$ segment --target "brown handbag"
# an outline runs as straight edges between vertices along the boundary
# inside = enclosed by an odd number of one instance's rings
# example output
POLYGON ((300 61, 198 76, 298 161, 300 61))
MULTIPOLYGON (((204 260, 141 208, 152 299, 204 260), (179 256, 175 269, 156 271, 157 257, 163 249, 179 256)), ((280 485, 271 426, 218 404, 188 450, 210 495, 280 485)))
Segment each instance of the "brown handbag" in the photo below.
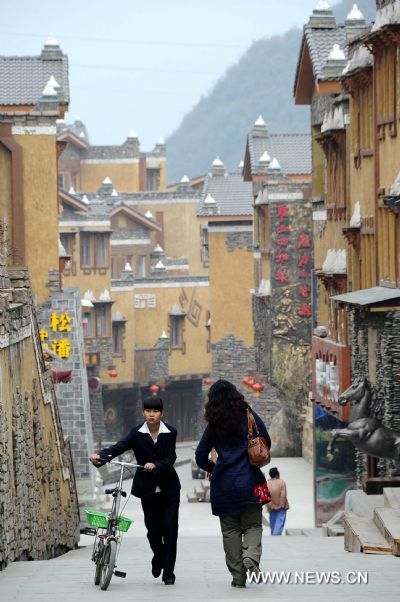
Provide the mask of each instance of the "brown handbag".
POLYGON ((254 416, 250 409, 247 410, 248 432, 248 452, 250 464, 260 468, 267 465, 271 459, 269 448, 264 437, 260 436, 254 416))

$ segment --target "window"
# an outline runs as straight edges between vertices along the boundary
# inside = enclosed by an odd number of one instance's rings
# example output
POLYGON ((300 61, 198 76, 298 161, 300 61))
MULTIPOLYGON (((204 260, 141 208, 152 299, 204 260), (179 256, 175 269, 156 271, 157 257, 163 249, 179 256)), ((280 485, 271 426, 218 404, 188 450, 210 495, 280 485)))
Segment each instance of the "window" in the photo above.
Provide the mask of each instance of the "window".
POLYGON ((73 250, 75 239, 75 234, 68 233, 68 234, 64 233, 60 233, 60 240, 68 256, 69 255, 72 259, 73 254, 73 250))
POLYGON ((182 345, 182 325, 183 323, 182 318, 175 316, 170 316, 171 334, 171 346, 174 348, 180 348, 182 345))
POLYGON ((115 355, 123 355, 123 344, 124 322, 112 322, 112 353, 115 355))
POLYGON ((140 278, 145 278, 146 276, 146 256, 144 255, 139 255, 137 258, 137 277, 140 278))
POLYGON ((100 268, 108 268, 108 257, 109 239, 108 235, 102 234, 81 232, 80 241, 81 267, 100 268))
POLYGON ((94 319, 93 312, 91 311, 85 311, 83 315, 83 321, 82 319, 83 327, 84 337, 88 338, 92 338, 95 336, 94 327, 94 319))
POLYGON ((106 305, 96 304, 96 333, 97 337, 105 337, 109 336, 109 332, 108 323, 109 312, 107 309, 106 305))
POLYGON ((66 188, 66 174, 62 173, 59 173, 58 176, 58 187, 65 190, 66 188))
POLYGON ((159 185, 160 175, 159 169, 147 169, 147 190, 150 191, 156 191, 159 189, 159 185))
POLYGON ((209 252, 208 233, 208 229, 202 227, 201 232, 201 257, 204 267, 208 266, 209 260, 209 252))

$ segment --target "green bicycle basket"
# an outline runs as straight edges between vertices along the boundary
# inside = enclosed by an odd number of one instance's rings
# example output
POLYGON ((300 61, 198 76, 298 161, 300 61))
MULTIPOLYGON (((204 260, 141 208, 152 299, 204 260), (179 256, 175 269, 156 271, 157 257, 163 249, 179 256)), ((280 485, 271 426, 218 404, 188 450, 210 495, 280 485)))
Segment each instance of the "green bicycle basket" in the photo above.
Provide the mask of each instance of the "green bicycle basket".
MULTIPOLYGON (((87 520, 90 526, 96 528, 107 528, 108 524, 108 517, 106 513, 90 509, 85 509, 87 520)), ((126 532, 130 527, 133 521, 133 520, 127 517, 121 516, 120 515, 117 527, 121 532, 126 532)))

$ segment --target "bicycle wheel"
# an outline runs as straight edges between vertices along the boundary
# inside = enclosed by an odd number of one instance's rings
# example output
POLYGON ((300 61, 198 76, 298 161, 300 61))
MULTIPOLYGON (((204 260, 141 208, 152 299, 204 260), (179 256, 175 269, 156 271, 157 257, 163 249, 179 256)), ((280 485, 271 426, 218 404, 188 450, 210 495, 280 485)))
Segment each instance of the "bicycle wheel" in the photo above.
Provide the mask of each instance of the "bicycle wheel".
POLYGON ((95 571, 94 582, 95 586, 100 584, 101 569, 102 563, 101 565, 102 559, 104 546, 104 542, 101 540, 99 540, 93 555, 93 559, 95 563, 95 571))
POLYGON ((100 586, 102 590, 106 590, 111 580, 115 566, 116 555, 117 551, 117 544, 115 540, 110 540, 106 545, 104 550, 102 563, 101 566, 100 582, 100 586))

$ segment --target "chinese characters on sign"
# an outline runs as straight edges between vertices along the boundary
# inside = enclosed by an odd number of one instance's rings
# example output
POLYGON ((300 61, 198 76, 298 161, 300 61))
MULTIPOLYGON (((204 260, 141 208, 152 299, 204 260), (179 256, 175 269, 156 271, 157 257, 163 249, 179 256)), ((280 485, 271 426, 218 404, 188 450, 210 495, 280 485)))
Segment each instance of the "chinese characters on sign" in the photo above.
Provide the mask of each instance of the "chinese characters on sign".
MULTIPOLYGON (((293 310, 299 318, 309 318, 311 314, 311 291, 310 280, 312 264, 312 242, 310 234, 298 227, 299 217, 296 213, 296 208, 285 204, 279 204, 272 208, 272 234, 273 250, 272 279, 277 287, 287 289, 287 295, 280 294, 279 304, 282 304, 284 298, 293 297, 292 291, 297 291, 298 296, 293 298, 293 310)), ((279 306, 276 311, 282 311, 279 306)))
POLYGON ((52 311, 50 318, 50 326, 48 331, 42 327, 39 331, 40 340, 41 340, 43 349, 50 349, 61 358, 69 358, 71 349, 71 344, 69 339, 65 333, 71 333, 71 317, 67 312, 57 313, 52 311), (64 338, 54 338, 54 333, 64 333, 64 338))

